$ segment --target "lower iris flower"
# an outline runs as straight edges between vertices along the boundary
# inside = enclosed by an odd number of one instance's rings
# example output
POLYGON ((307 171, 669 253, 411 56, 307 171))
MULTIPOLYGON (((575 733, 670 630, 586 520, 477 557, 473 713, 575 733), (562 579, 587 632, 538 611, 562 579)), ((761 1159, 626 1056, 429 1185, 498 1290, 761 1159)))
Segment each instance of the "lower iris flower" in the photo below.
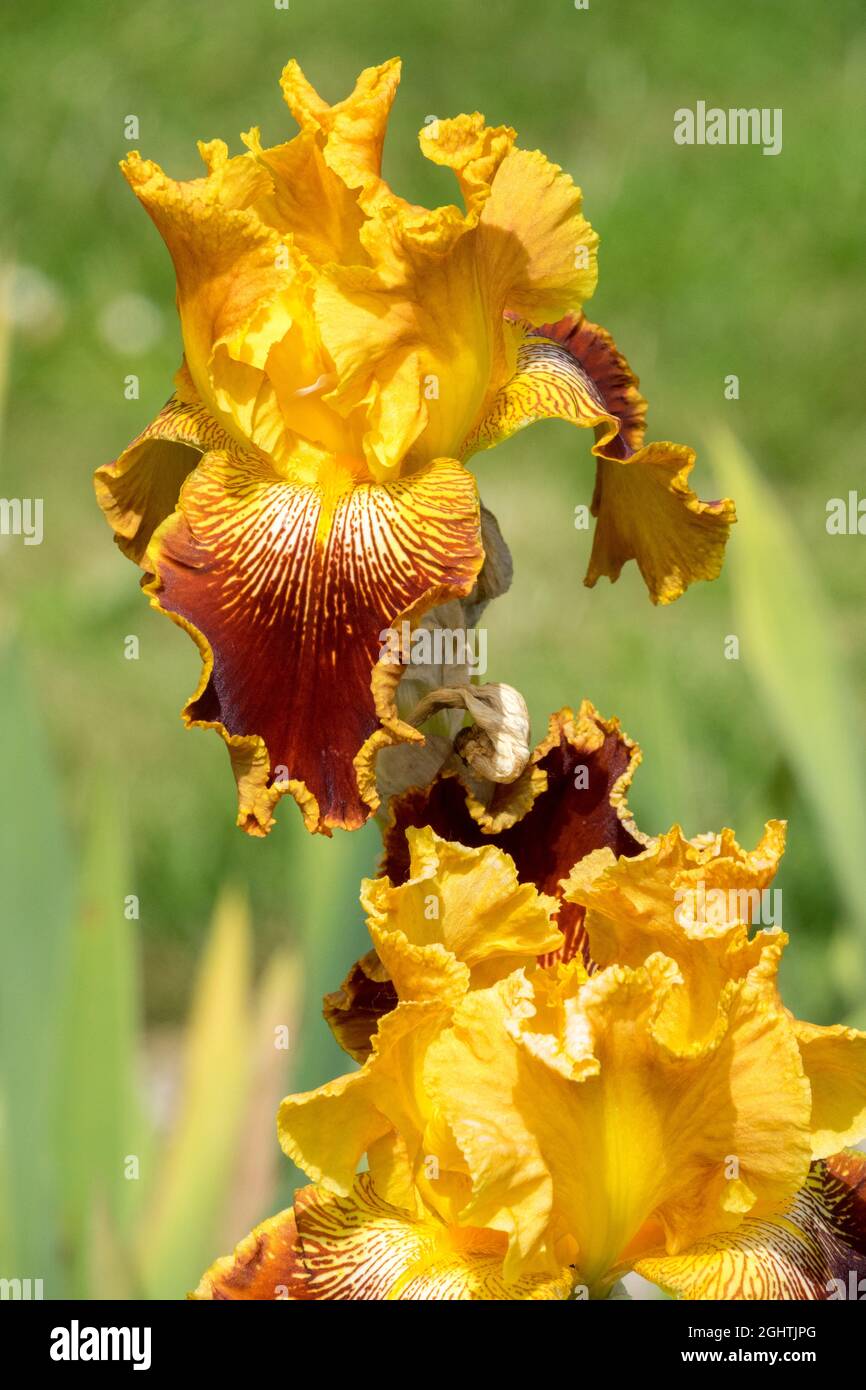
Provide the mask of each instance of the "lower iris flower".
POLYGON ((770 821, 756 849, 744 851, 729 830, 688 840, 677 827, 657 838, 644 837, 630 818, 624 794, 639 754, 618 728, 586 706, 557 716, 510 804, 492 811, 460 779, 447 774, 391 807, 383 874, 361 888, 373 948, 326 1003, 326 1018, 360 1068, 281 1104, 277 1129, 284 1150, 312 1179, 289 1210, 267 1221, 205 1274, 194 1297, 236 1299, 529 1299, 605 1297, 623 1274, 634 1269, 683 1298, 818 1299, 839 1297, 866 1272, 866 1156, 847 1147, 866 1137, 866 1035, 845 1027, 820 1027, 797 1020, 780 999, 776 973, 787 938, 777 925, 753 931, 752 908, 771 884, 784 847, 784 825, 770 821), (575 785, 573 757, 589 772, 587 786, 575 785), (469 824, 478 834, 470 845, 457 842, 469 824))

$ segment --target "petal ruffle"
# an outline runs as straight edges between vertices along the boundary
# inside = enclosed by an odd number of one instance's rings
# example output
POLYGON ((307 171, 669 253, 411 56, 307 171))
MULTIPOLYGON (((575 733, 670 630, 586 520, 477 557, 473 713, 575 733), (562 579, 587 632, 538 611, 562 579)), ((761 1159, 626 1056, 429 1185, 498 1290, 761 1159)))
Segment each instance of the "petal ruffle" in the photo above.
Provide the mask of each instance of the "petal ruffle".
POLYGON ((513 148, 496 170, 480 219, 479 235, 484 272, 492 284, 501 286, 504 310, 534 322, 572 312, 592 296, 596 288, 598 236, 582 214, 582 194, 569 175, 539 152, 513 148))
POLYGON ((272 385, 263 372, 270 347, 287 335, 294 321, 309 316, 309 291, 289 230, 273 224, 272 178, 252 153, 229 159, 223 142, 199 145, 208 170, 206 177, 183 182, 172 180, 153 162, 132 153, 122 164, 124 175, 161 233, 174 262, 185 358, 199 398, 232 438, 243 447, 252 444, 280 462, 292 448, 272 385))
POLYGON ((692 448, 672 443, 652 443, 623 461, 599 458, 591 510, 597 522, 585 584, 592 588, 601 576, 615 582, 627 560, 635 559, 654 603, 667 604, 679 598, 690 584, 698 580, 714 580, 720 575, 730 528, 736 519, 733 503, 729 499, 701 502, 687 483, 696 458, 692 448))
MULTIPOLYGON (((119 548, 137 563, 141 562, 154 531, 175 509, 182 484, 203 453, 223 446, 227 441, 224 431, 199 403, 175 393, 148 427, 113 462, 96 469, 94 483, 97 499, 113 531, 119 548)), ((195 397, 190 382, 186 394, 195 397)))
POLYGON ((515 372, 499 391, 459 452, 464 459, 480 449, 488 449, 538 419, 557 418, 595 429, 596 481, 591 512, 598 519, 585 583, 591 588, 602 574, 616 581, 626 560, 635 559, 654 603, 668 603, 679 597, 693 580, 717 578, 735 511, 730 500, 702 503, 687 485, 696 455, 689 447, 670 443, 643 444, 645 405, 637 390, 637 381, 607 333, 579 316, 569 316, 560 322, 533 328, 525 324, 515 372))
POLYGON ((406 831, 411 826, 431 826, 439 835, 467 846, 495 844, 513 859, 520 880, 559 900, 557 923, 570 953, 580 947, 583 910, 562 900, 561 883, 578 861, 604 846, 617 857, 641 854, 646 839, 633 823, 625 798, 641 754, 615 720, 604 720, 586 700, 576 715, 567 707, 551 718, 547 736, 536 748, 523 775, 513 785, 483 784, 467 775, 442 774, 429 787, 411 789, 389 803, 382 870, 394 883, 403 883, 410 872, 406 831))
POLYGON ((813 1164, 807 1182, 783 1215, 765 1219, 748 1218, 735 1230, 701 1242, 679 1254, 650 1256, 636 1263, 638 1273, 685 1300, 863 1300, 866 1288, 866 1155, 850 1150, 813 1164))
POLYGON ((693 1039, 703 1038, 716 1026, 721 992, 729 981, 743 978, 761 956, 762 938, 749 941, 749 925, 760 920, 764 893, 772 881, 784 849, 785 824, 772 821, 754 850, 744 852, 729 829, 698 843, 687 840, 677 826, 634 857, 616 859, 610 849, 601 849, 577 863, 562 886, 566 901, 584 910, 591 958, 601 966, 619 964, 637 967, 658 950, 676 962, 688 987, 688 1025, 693 1039))
POLYGON ((431 1043, 425 1063, 424 1089, 452 1131, 472 1176, 473 1194, 460 1219, 509 1233, 508 1275, 556 1259, 551 1234, 564 1229, 576 1240, 579 1278, 599 1294, 630 1263, 630 1253, 645 1227, 662 1227, 671 1251, 738 1223, 744 1211, 774 1209, 794 1197, 809 1169, 809 1095, 790 1021, 774 1000, 759 970, 725 990, 723 1024, 705 1046, 696 1049, 678 1027, 683 982, 673 962, 657 954, 636 970, 615 965, 587 979, 576 960, 556 982, 545 971, 464 996, 450 1027, 431 1043))
POLYGON ((820 1026, 794 1019, 794 1027, 812 1094, 813 1158, 827 1158, 845 1146, 866 1140, 866 1033, 843 1025, 820 1026))
POLYGON ((303 131, 321 134, 325 160, 347 187, 366 191, 379 184, 383 146, 390 112, 400 80, 401 62, 392 58, 383 64, 361 71, 351 95, 332 105, 323 99, 308 81, 296 60, 290 60, 281 74, 281 87, 285 101, 303 131))
POLYGON ((264 835, 273 823, 273 808, 281 795, 290 791, 301 805, 309 828, 329 833, 332 826, 359 827, 378 803, 369 768, 377 749, 403 739, 421 740, 419 732, 398 721, 394 708, 376 706, 371 686, 385 630, 448 598, 469 593, 482 562, 476 490, 471 476, 453 460, 439 460, 405 479, 383 484, 357 481, 338 459, 319 464, 316 482, 289 481, 261 459, 229 447, 206 454, 184 486, 177 510, 154 535, 145 562, 153 577, 145 587, 155 605, 194 636, 205 662, 199 686, 183 712, 187 725, 218 729, 230 749, 239 795, 238 822, 251 833, 264 835))
POLYGON ((410 859, 408 880, 395 887, 386 877, 364 881, 361 898, 373 944, 401 999, 431 999, 455 1004, 469 988, 487 985, 561 945, 561 935, 550 919, 554 901, 539 894, 532 884, 520 883, 512 860, 493 844, 473 849, 443 840, 430 828, 406 830, 410 859))
MULTIPOLYGON (((380 1020, 369 1057, 360 1071, 351 1072, 310 1092, 291 1095, 283 1099, 278 1114, 278 1136, 284 1152, 315 1182, 342 1197, 350 1194, 359 1160, 367 1152, 373 1172, 375 1145, 396 1135, 401 1139, 402 1187, 409 1193, 414 1176, 423 1165, 423 1137, 430 1116, 429 1105, 421 1085, 422 1060, 428 1045, 450 1018, 450 1009, 436 1002, 403 1002, 380 1020)), ((393 1167, 393 1154, 388 1154, 388 1166, 393 1167)))
POLYGON ((361 202, 369 217, 360 234, 372 265, 326 267, 314 299, 324 343, 336 366, 338 385, 327 398, 344 413, 361 400, 366 404, 368 428, 362 443, 367 464, 375 478, 392 477, 406 454, 412 462, 455 453, 490 396, 513 371, 516 333, 505 314, 562 312, 579 307, 596 287, 596 236, 581 214, 581 194, 569 177, 539 154, 514 149, 514 131, 507 127, 488 127, 478 112, 427 125, 419 140, 425 157, 454 171, 464 199, 465 211, 449 205, 430 211, 410 205, 389 191, 372 167, 352 181, 363 186, 361 202))
POLYGON ((193 1298, 427 1301, 487 1300, 560 1300, 568 1298, 573 1281, 568 1269, 551 1278, 530 1276, 508 1285, 502 1275, 503 1238, 496 1232, 450 1227, 429 1214, 414 1214, 385 1201, 376 1191, 368 1174, 360 1175, 350 1196, 343 1199, 311 1186, 296 1194, 294 1213, 286 1212, 257 1228, 231 1256, 217 1262, 203 1278, 193 1298))

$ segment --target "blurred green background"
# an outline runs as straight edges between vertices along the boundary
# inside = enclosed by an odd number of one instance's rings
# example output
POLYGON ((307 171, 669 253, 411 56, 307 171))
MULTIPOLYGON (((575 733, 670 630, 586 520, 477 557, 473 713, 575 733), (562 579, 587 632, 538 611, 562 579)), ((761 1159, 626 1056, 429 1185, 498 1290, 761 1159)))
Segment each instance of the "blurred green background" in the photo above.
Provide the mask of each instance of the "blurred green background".
POLYGON ((600 286, 589 312, 616 335, 650 399, 649 437, 693 443, 700 496, 735 495, 740 515, 722 580, 653 610, 633 564, 617 585, 581 586, 590 542, 573 525, 574 506, 591 498, 589 439, 560 423, 539 425, 477 461, 478 480, 515 554, 513 594, 488 610, 490 679, 507 679, 526 693, 538 738, 552 709, 588 696, 640 741, 646 755, 631 798, 642 828, 653 833, 681 820, 689 834, 729 824, 751 845, 769 815, 791 821, 783 887, 787 1002, 814 1021, 866 1021, 863 716, 866 697, 863 536, 827 536, 826 502, 862 485, 863 129, 866 86, 866 15, 857 0, 731 0, 722 6, 594 0, 581 12, 568 0, 402 0, 402 4, 255 0, 30 1, 2 7, 2 417, 1 496, 44 497, 45 541, 39 548, 0 536, 0 906, 0 1276, 43 1278, 45 1296, 178 1297, 260 1217, 286 1202, 294 1180, 274 1141, 274 1108, 285 1088, 318 1083, 343 1065, 318 1014, 318 1000, 365 947, 357 881, 376 865, 377 831, 312 841, 287 802, 268 841, 251 841, 234 828, 234 783, 218 739, 184 731, 177 713, 199 674, 194 644, 147 607, 93 500, 90 477, 152 418, 169 393, 180 350, 170 258, 116 168, 133 144, 179 178, 199 172, 194 140, 222 136, 239 152, 238 132, 258 123, 268 144, 293 133, 277 81, 290 55, 332 101, 348 92, 360 68, 400 53, 405 72, 386 147, 386 172, 401 193, 433 204, 454 198, 444 176, 416 151, 423 119, 478 108, 568 169, 584 189, 586 213, 601 235, 600 286), (783 108, 784 151, 773 159, 755 147, 679 148, 672 139, 674 109, 707 105, 783 108), (126 374, 140 376, 140 400, 124 399, 126 374), (740 660, 724 659, 727 635, 739 636, 740 660), (128 634, 140 638, 140 660, 123 657, 128 634), (740 399, 725 400, 724 379, 739 376, 740 399), (139 117, 140 139, 123 139, 129 114, 139 117))

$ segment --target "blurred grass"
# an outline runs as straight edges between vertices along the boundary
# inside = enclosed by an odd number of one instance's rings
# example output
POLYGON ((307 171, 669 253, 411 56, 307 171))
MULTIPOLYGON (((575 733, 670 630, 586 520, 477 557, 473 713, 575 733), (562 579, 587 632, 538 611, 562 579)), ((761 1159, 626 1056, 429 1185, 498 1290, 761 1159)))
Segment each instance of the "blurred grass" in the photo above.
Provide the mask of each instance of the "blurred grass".
POLYGON ((234 829, 232 776, 216 738, 184 732, 177 713, 198 675, 194 646, 142 602, 133 569, 115 552, 90 492, 91 469, 115 454, 163 404, 180 353, 169 256, 117 171, 127 114, 140 118, 139 148, 179 177, 198 172, 195 138, 236 137, 255 122, 271 142, 293 130, 278 93, 279 68, 293 54, 332 100, 348 89, 360 67, 400 52, 406 66, 386 151, 386 172, 403 194, 425 202, 452 198, 445 175, 419 158, 415 136, 425 117, 479 107, 575 174, 602 240, 600 289, 591 308, 640 371, 654 436, 697 446, 696 487, 705 498, 733 492, 741 514, 723 577, 667 609, 652 609, 632 565, 616 586, 581 587, 589 541, 571 522, 593 487, 587 441, 557 422, 534 427, 479 461, 478 480, 515 553, 514 592, 488 612, 490 675, 524 689, 538 736, 551 709, 588 695, 645 747, 631 802, 649 832, 681 820, 690 833, 731 823, 748 844, 771 814, 791 819, 790 847, 783 870, 789 1003, 818 1022, 863 1015, 863 906, 859 883, 866 664, 862 538, 826 535, 825 502, 861 485, 866 427, 852 360, 862 333, 862 138, 866 87, 866 15, 855 1, 734 0, 723 8, 625 0, 579 12, 566 0, 530 7, 513 0, 382 3, 188 3, 35 2, 0 13, 0 108, 5 130, 0 260, 17 264, 0 494, 45 497, 46 544, 28 549, 0 538, 0 757, 5 805, 0 820, 0 1270, 47 1278, 53 1288, 175 1294, 289 1190, 293 1176, 275 1148, 271 1097, 287 1084, 312 1085, 341 1065, 316 1005, 365 946, 356 885, 375 863, 376 832, 311 842, 288 804, 267 842, 250 841, 234 829), (680 149, 671 140, 673 110, 697 101, 784 108, 784 153, 771 160, 754 148, 680 149), (269 1023, 292 1013, 289 1055, 265 1046, 269 1023), (141 1180, 122 1178, 122 1156, 141 1155, 141 1180), (726 634, 740 634, 740 661, 724 660, 726 634), (724 377, 740 376, 740 400, 724 401, 724 377), (140 661, 124 660, 125 635, 140 637, 140 661), (124 376, 140 377, 141 400, 124 399, 124 376), (123 918, 127 895, 139 896, 140 921, 123 918))

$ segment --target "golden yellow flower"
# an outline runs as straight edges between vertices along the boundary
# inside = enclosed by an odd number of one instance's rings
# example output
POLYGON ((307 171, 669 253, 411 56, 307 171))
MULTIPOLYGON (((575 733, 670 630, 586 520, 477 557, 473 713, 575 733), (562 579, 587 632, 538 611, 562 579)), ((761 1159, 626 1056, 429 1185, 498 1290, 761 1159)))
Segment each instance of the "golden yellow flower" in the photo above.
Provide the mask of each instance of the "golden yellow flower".
POLYGON ((191 634, 204 660, 199 686, 183 711, 187 725, 218 730, 228 747, 238 786, 238 822, 253 835, 268 832, 279 796, 293 794, 311 831, 358 827, 378 804, 372 765, 382 747, 423 738, 397 715, 392 682, 382 678, 381 634, 445 601, 470 594, 484 560, 476 485, 465 460, 536 418, 561 417, 597 431, 596 531, 587 584, 636 558, 655 602, 670 602, 693 580, 717 575, 734 510, 728 502, 700 503, 686 485, 693 452, 677 444, 642 444, 644 407, 631 374, 607 335, 581 318, 596 281, 596 236, 582 215, 580 189, 542 154, 518 149, 510 127, 487 127, 479 114, 431 123, 420 134, 423 155, 454 172, 464 204, 427 210, 396 196, 381 177, 382 145, 400 66, 394 61, 362 73, 350 97, 330 107, 291 62, 282 74, 283 93, 301 131, 286 143, 265 149, 255 128, 244 136, 247 153, 231 158, 221 140, 200 145, 206 175, 181 183, 135 153, 123 163, 125 175, 165 241, 174 262, 184 353, 174 395, 155 421, 96 479, 97 495, 122 550, 143 567, 150 602, 191 634))
POLYGON ((337 1036, 363 1065, 313 1092, 286 1097, 277 1122, 283 1149, 313 1180, 297 1203, 207 1272, 199 1297, 382 1298, 495 1298, 604 1297, 622 1274, 634 1268, 686 1298, 832 1298, 850 1277, 866 1273, 866 1157, 844 1148, 866 1136, 866 1034, 794 1020, 780 999, 775 978, 786 938, 778 926, 752 931, 755 904, 770 883, 783 849, 783 826, 771 821, 755 851, 743 851, 729 831, 689 841, 677 827, 658 839, 614 849, 628 819, 621 791, 608 775, 625 738, 584 707, 579 718, 556 716, 545 756, 597 740, 595 802, 568 809, 561 784, 539 791, 527 815, 541 816, 547 796, 561 808, 547 823, 551 839, 567 825, 578 854, 555 897, 547 894, 495 843, 469 847, 444 840, 431 827, 408 826, 406 877, 369 879, 361 890, 373 948, 326 1007, 337 1036), (580 910, 585 950, 568 943, 556 923, 564 905, 580 910))

